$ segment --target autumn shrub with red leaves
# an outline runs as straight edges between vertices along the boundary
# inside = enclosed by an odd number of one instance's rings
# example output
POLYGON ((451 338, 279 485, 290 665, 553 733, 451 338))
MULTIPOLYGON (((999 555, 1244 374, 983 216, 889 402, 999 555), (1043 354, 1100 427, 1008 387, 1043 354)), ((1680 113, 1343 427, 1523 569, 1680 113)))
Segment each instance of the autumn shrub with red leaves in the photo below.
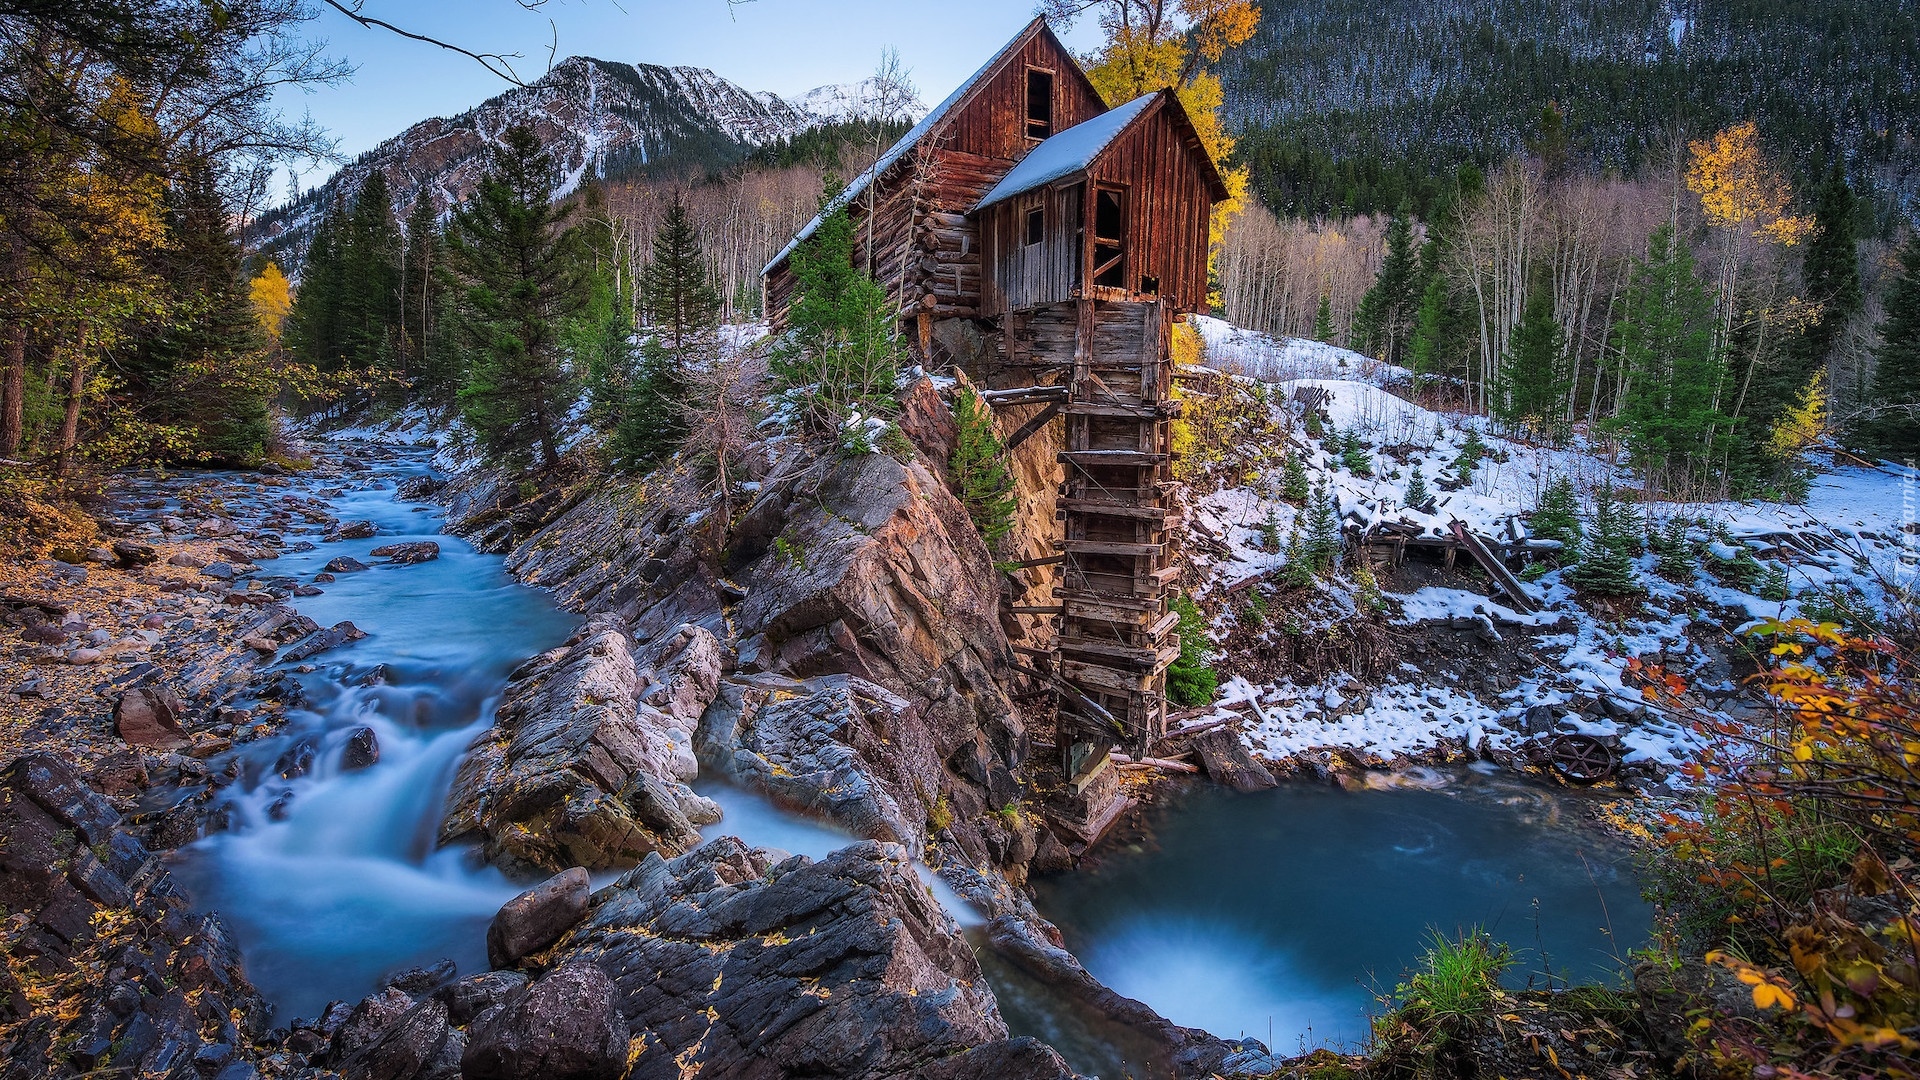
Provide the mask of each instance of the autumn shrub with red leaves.
POLYGON ((1702 1005, 1692 1019, 1693 1066, 1708 1074, 1793 1078, 1920 1078, 1920 899, 1916 899, 1916 856, 1920 856, 1920 656, 1885 639, 1855 636, 1830 623, 1795 620, 1765 623, 1753 632, 1764 654, 1753 684, 1765 707, 1737 720, 1696 706, 1684 680, 1651 664, 1631 663, 1628 671, 1652 705, 1690 721, 1713 748, 1688 770, 1705 795, 1696 812, 1667 814, 1650 890, 1669 918, 1671 947, 1728 970, 1751 992, 1752 1011, 1702 1005))

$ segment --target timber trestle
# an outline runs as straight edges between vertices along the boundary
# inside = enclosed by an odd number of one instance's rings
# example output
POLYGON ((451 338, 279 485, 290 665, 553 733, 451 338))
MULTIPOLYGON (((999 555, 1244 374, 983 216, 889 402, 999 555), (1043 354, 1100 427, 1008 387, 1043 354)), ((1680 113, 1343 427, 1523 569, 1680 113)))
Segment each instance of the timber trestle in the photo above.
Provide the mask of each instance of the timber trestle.
MULTIPOLYGON (((1048 405, 1034 420, 1058 414, 1064 420, 1054 546, 1062 561, 1052 603, 1013 609, 1017 613, 1054 615, 1058 620, 1049 673, 1060 687, 1056 743, 1071 791, 1066 815, 1077 828, 1096 835, 1117 811, 1110 750, 1118 745, 1139 756, 1166 731, 1166 669, 1178 655, 1177 617, 1169 602, 1177 575, 1175 531, 1181 523, 1174 500, 1170 422, 1179 409, 1172 399, 1171 313, 1163 301, 1078 299, 1043 311, 1002 316, 1003 357, 1035 373, 1057 371, 1060 382, 988 392, 994 405, 1048 405)), ((1020 428, 1019 438, 1032 434, 1032 421, 1020 428)))

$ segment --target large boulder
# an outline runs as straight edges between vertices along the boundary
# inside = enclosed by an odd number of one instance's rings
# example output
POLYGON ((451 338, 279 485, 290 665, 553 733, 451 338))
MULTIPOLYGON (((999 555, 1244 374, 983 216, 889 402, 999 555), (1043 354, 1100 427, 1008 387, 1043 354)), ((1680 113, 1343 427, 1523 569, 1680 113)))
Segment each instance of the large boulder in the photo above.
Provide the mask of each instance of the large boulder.
POLYGON ((150 683, 124 691, 116 704, 114 712, 116 730, 123 739, 135 745, 157 749, 174 750, 188 746, 189 740, 182 725, 185 709, 178 694, 171 688, 161 684, 150 683))
POLYGON ((582 867, 573 867, 522 893, 503 905, 490 924, 487 936, 489 963, 496 968, 507 968, 551 945, 581 921, 587 913, 591 887, 588 872, 582 867))
POLYGON ((557 967, 509 996, 503 1005, 474 1024, 461 1063, 464 1080, 615 1080, 625 1074, 630 1044, 629 1025, 621 1010, 618 989, 604 971, 590 961, 576 960, 557 967))
POLYGON ((375 557, 386 558, 391 565, 410 565, 438 559, 440 554, 439 543, 432 541, 411 541, 375 547, 368 553, 375 557))
POLYGON ((683 782, 697 773, 689 736, 664 713, 640 702, 641 681, 630 640, 616 618, 596 615, 565 645, 539 656, 516 671, 490 730, 477 739, 458 771, 440 835, 443 843, 479 839, 489 858, 512 869, 556 871, 576 864, 592 870, 628 865, 651 853, 680 854, 700 842, 686 809, 701 801, 683 782))
MULTIPOLYGON (((870 841, 852 845, 816 863, 797 856, 778 863, 734 838, 722 838, 671 861, 652 856, 598 895, 587 921, 557 948, 566 957, 556 974, 588 960, 610 976, 637 1050, 629 1075, 636 1080, 667 1080, 697 1073, 702 1079, 810 1076, 871 1080, 935 1076, 959 1080, 1062 1080, 1074 1075, 1052 1050, 1027 1041, 1010 1040, 977 962, 959 928, 918 878, 905 848, 870 841)), ((471 1068, 482 1034, 469 1043, 469 1077, 471 1068)))

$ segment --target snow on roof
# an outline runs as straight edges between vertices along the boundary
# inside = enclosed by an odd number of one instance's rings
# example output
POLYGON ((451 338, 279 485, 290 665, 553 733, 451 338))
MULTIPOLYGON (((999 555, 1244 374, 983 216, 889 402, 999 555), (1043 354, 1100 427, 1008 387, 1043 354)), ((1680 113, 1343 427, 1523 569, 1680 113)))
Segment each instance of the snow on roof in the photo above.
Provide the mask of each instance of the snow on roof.
POLYGON ((1144 95, 1055 135, 1034 147, 1009 174, 985 196, 974 209, 979 210, 1083 170, 1137 117, 1161 95, 1158 91, 1144 95))
POLYGON ((827 216, 849 205, 870 185, 910 151, 970 94, 977 84, 1011 52, 1027 41, 1037 26, 1044 26, 1044 20, 1038 17, 1014 37, 903 136, 870 167, 851 182, 802 228, 799 232, 763 269, 763 276, 785 261, 797 247, 815 232, 827 216))

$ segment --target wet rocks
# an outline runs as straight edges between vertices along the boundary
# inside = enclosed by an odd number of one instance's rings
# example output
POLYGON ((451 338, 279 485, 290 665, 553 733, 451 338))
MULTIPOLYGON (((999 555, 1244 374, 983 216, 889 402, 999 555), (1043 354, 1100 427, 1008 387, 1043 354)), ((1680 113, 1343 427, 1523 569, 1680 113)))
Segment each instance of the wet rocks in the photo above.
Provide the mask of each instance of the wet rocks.
POLYGON ((350 621, 342 621, 329 628, 312 633, 284 653, 283 658, 286 662, 297 663, 339 646, 363 639, 367 635, 350 621))
POLYGON ((370 727, 363 726, 354 730, 348 739, 342 757, 341 768, 346 771, 356 771, 370 767, 379 761, 380 751, 376 732, 370 727))
POLYGON ((119 827, 119 816, 67 763, 48 754, 28 754, 0 773, 0 905, 13 915, 0 929, 0 941, 13 966, 0 972, 0 1010, 7 1010, 6 1058, 15 1066, 42 1063, 31 1075, 71 1075, 93 1071, 133 1075, 187 1075, 203 1059, 230 1070, 265 1027, 269 1010, 243 979, 238 953, 219 918, 192 914, 162 861, 119 827), (40 984, 31 1014, 19 1007, 21 991, 11 971, 28 972, 40 984))
POLYGON ((557 967, 511 995, 502 1006, 474 1026, 460 1063, 464 1080, 612 1080, 626 1073, 631 1033, 614 982, 592 961, 578 960, 557 967))
POLYGON ((188 740, 182 723, 185 707, 176 691, 164 685, 150 684, 132 688, 122 693, 114 709, 115 728, 121 738, 134 745, 165 750, 174 750, 187 746, 188 740))
POLYGON ((797 856, 774 865, 767 854, 725 837, 671 861, 652 856, 598 895, 586 922, 558 946, 560 971, 590 960, 610 976, 631 1035, 645 1046, 631 1068, 635 1080, 680 1077, 683 1068, 707 1077, 805 1075, 851 1078, 1065 1078, 1073 1075, 1051 1050, 1030 1042, 1011 1042, 975 958, 957 926, 917 880, 905 848, 870 841, 850 846, 816 863, 797 856))
POLYGON ((520 894, 503 906, 492 920, 487 933, 488 961, 496 968, 506 968, 552 944, 586 916, 591 888, 588 872, 583 867, 573 867, 520 894))
POLYGON ((132 569, 152 565, 158 561, 157 552, 152 546, 128 541, 116 541, 110 546, 116 563, 121 569, 132 569))
POLYGON ((681 805, 700 801, 683 782, 697 772, 689 736, 667 715, 638 701, 641 683, 630 640, 616 618, 597 615, 566 644, 533 659, 517 670, 496 716, 496 726, 474 742, 457 775, 440 835, 443 844, 478 838, 489 857, 512 868, 554 871, 576 865, 594 869, 630 864, 649 853, 678 854, 698 844, 698 834, 681 805))
POLYGON ((339 524, 323 536, 323 542, 335 542, 369 538, 377 534, 377 526, 369 520, 359 520, 339 524))
POLYGON ((391 565, 410 565, 438 559, 441 547, 434 541, 415 541, 376 547, 370 552, 371 556, 386 558, 391 565))
POLYGON ((333 574, 359 572, 369 570, 369 566, 350 556, 339 556, 326 563, 323 568, 326 573, 333 574))
POLYGON ((321 745, 321 737, 316 733, 300 736, 275 762, 274 772, 283 779, 292 779, 306 775, 311 771, 321 745))
POLYGON ((237 576, 234 567, 228 563, 223 561, 210 563, 200 568, 200 573, 206 577, 225 582, 232 581, 237 576))
POLYGON ((908 703, 876 684, 852 676, 835 675, 804 683, 758 707, 745 710, 733 732, 709 731, 728 748, 709 747, 709 755, 729 778, 742 785, 765 793, 776 802, 824 816, 855 835, 918 847, 920 831, 852 743, 879 739, 875 727, 891 729, 910 709, 908 703))
POLYGON ((423 501, 431 498, 445 487, 445 481, 431 475, 421 475, 407 478, 398 484, 395 491, 396 499, 404 501, 423 501))

